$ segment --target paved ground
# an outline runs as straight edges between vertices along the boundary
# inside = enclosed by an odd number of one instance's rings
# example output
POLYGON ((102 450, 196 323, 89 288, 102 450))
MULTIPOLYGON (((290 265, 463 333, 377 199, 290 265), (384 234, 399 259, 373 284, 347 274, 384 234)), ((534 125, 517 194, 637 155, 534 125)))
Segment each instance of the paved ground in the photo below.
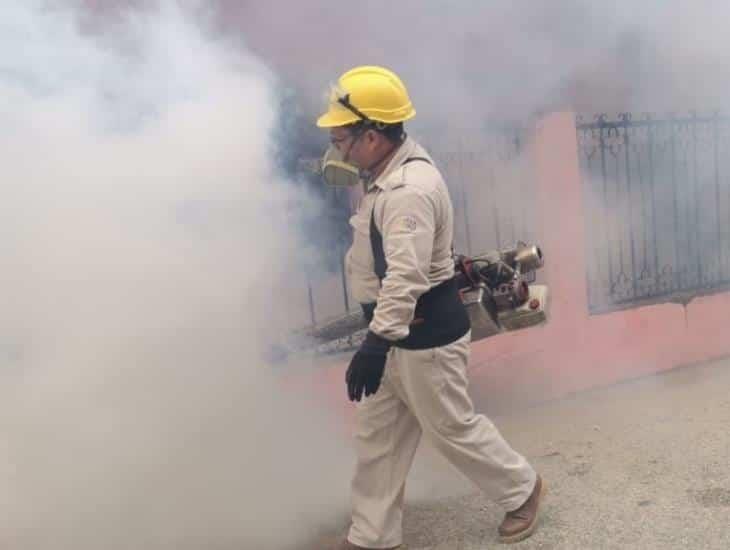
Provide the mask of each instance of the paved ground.
MULTIPOLYGON (((665 374, 597 390, 493 419, 513 446, 527 455, 545 478, 550 488, 539 531, 530 539, 513 547, 523 550, 534 549, 730 549, 730 360, 680 369, 665 374)), ((495 530, 502 512, 477 494, 427 449, 423 449, 412 481, 405 523, 406 540, 409 550, 471 550, 503 547, 497 543, 495 530), (434 479, 432 471, 443 472, 434 479)))

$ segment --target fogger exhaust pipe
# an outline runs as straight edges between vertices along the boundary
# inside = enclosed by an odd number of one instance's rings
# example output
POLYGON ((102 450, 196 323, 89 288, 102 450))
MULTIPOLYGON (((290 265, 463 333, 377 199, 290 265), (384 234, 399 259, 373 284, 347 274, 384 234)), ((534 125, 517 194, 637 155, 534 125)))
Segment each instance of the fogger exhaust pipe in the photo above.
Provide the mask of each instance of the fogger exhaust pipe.
POLYGON ((518 265, 522 273, 534 271, 544 266, 542 250, 537 245, 532 245, 530 246, 526 246, 515 248, 514 263, 518 265))

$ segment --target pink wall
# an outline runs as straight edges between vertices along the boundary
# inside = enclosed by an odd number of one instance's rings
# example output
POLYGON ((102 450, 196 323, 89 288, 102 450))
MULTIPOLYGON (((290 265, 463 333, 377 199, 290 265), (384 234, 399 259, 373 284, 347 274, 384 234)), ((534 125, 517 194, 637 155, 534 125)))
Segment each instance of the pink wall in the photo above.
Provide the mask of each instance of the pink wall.
POLYGON ((545 279, 551 290, 550 322, 543 326, 499 336, 473 344, 472 352, 472 391, 477 399, 499 409, 558 397, 581 390, 730 354, 730 338, 726 327, 730 322, 730 292, 697 298, 685 307, 679 304, 659 304, 599 315, 588 315, 582 186, 578 164, 574 113, 555 113, 545 117, 536 125, 532 150, 538 196, 539 226, 539 242, 546 256, 545 279))
MULTIPOLYGON (((539 220, 538 241, 547 259, 542 276, 550 288, 550 317, 546 325, 494 337, 472 344, 471 389, 476 401, 489 411, 503 410, 563 396, 578 391, 730 354, 730 338, 726 327, 730 322, 730 293, 699 297, 685 306, 670 303, 654 305, 598 315, 588 315, 582 186, 579 172, 574 114, 570 113, 553 113, 536 123, 531 150, 536 180, 539 220)), ((306 383, 315 385, 327 406, 352 410, 345 397, 344 364, 330 364, 317 370, 313 379, 308 371, 306 383)))

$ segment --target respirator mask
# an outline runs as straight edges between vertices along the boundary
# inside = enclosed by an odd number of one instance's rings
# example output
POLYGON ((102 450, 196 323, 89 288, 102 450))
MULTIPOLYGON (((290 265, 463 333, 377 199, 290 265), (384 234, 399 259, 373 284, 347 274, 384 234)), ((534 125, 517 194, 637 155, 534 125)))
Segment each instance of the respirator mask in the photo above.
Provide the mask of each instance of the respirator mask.
POLYGON ((331 145, 325 152, 321 162, 321 174, 326 184, 335 187, 352 187, 357 185, 360 180, 360 170, 352 164, 344 161, 342 152, 337 149, 337 147, 331 145))

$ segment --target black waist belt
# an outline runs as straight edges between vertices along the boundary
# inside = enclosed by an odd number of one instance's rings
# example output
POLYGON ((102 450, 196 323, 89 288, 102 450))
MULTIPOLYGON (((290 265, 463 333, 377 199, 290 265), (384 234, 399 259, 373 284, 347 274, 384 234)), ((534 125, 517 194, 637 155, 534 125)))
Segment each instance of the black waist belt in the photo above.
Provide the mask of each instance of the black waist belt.
MULTIPOLYGON (((393 346, 411 350, 418 350, 444 346, 454 342, 465 335, 470 329, 470 321, 464 305, 459 295, 456 280, 452 278, 432 288, 418 299, 415 310, 413 323, 409 327, 409 335, 404 339, 394 342, 393 346)), ((362 304, 363 313, 369 323, 372 319, 376 304, 362 304)))

